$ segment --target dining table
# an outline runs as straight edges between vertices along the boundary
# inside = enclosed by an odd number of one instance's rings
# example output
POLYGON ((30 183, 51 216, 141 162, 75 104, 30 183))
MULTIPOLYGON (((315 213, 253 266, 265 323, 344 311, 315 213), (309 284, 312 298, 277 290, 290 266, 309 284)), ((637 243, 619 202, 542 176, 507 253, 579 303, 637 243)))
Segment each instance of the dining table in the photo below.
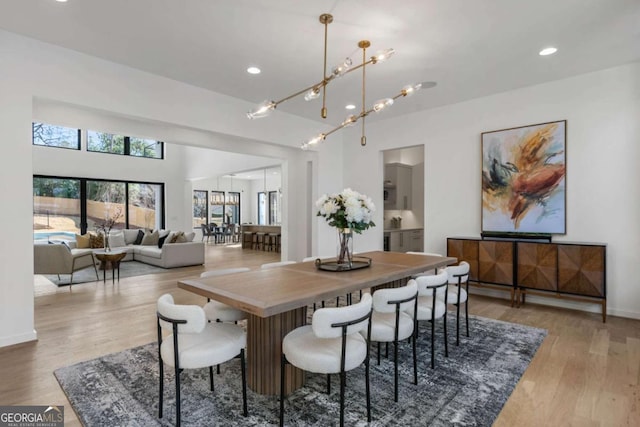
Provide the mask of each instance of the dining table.
MULTIPOLYGON (((296 263, 269 269, 259 269, 224 276, 178 280, 178 288, 233 306, 248 313, 246 328, 247 334, 247 381, 250 388, 259 394, 276 395, 280 393, 280 367, 282 352, 282 340, 288 332, 307 323, 307 307, 319 301, 330 300, 361 290, 373 292, 378 287, 403 286, 413 275, 457 263, 457 258, 437 256, 409 254, 397 252, 372 251, 358 254, 358 258, 370 260, 370 265, 365 268, 343 271, 327 271, 319 269, 315 261, 296 263)), ((286 369, 291 369, 286 376, 285 393, 290 393, 304 384, 304 372, 288 364, 286 369)))

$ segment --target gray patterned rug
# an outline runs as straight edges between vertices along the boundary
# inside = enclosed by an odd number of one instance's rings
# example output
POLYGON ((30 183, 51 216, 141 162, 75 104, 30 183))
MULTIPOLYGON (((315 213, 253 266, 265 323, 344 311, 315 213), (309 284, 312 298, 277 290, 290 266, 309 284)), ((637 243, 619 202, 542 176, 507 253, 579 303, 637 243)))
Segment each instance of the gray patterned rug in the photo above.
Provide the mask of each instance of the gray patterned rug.
MULTIPOLYGON (((131 277, 149 274, 155 274, 161 272, 167 272, 168 270, 163 268, 135 261, 126 261, 120 263, 120 278, 131 277)), ((73 278, 73 285, 90 282, 96 282, 96 277, 95 270, 91 267, 74 272, 73 278)), ((61 274, 59 279, 57 275, 43 275, 49 280, 58 286, 69 286, 70 274, 61 274)), ((112 269, 106 272, 106 282, 112 282, 112 269)), ((103 281, 103 271, 98 268, 98 273, 99 281, 103 281)))
MULTIPOLYGON (((471 317, 471 338, 461 337, 460 346, 450 345, 449 358, 445 358, 441 335, 437 332, 435 370, 430 369, 430 329, 428 321, 421 325, 418 343, 418 364, 419 382, 417 386, 412 384, 411 345, 401 343, 399 354, 400 365, 399 402, 393 402, 393 361, 384 357, 377 367, 373 350, 371 364, 372 426, 400 425, 405 426, 490 426, 498 415, 547 333, 545 330, 482 318, 471 317)), ((175 404, 172 368, 165 369, 165 412, 163 420, 157 419, 158 391, 158 367, 156 342, 56 370, 55 375, 84 426, 169 426, 175 423, 175 404)), ((241 415, 240 367, 237 359, 222 365, 221 375, 215 375, 215 393, 209 391, 208 369, 186 370, 182 373, 182 421, 184 425, 203 426, 265 426, 278 424, 278 397, 262 396, 248 390, 249 418, 241 415)), ((331 396, 326 396, 326 380, 324 375, 307 374, 306 385, 287 398, 285 405, 285 425, 318 426, 337 425, 339 418, 339 378, 333 375, 331 396)), ((362 367, 347 373, 345 424, 349 426, 366 425, 364 371, 362 367)), ((453 343, 455 334, 450 328, 449 337, 453 343)), ((450 325, 455 325, 455 317, 449 316, 450 325)))

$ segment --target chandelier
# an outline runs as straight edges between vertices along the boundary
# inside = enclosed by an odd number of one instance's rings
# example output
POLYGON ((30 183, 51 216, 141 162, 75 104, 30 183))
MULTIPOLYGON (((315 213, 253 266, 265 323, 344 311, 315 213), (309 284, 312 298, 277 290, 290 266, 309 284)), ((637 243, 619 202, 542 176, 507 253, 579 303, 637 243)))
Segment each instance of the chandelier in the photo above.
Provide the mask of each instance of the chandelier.
POLYGON ((327 36, 328 26, 333 20, 333 16, 329 14, 321 14, 319 20, 324 26, 324 46, 323 79, 319 82, 296 92, 277 101, 265 101, 246 114, 249 119, 261 118, 269 115, 279 104, 303 94, 306 101, 317 99, 322 94, 321 118, 327 118, 326 97, 326 88, 330 81, 362 68, 362 101, 361 112, 357 115, 350 115, 340 124, 329 131, 313 137, 302 144, 301 148, 306 149, 326 139, 326 137, 343 128, 354 125, 360 119, 362 126, 361 146, 366 146, 365 125, 365 117, 373 112, 380 112, 393 104, 396 99, 411 95, 421 88, 428 88, 436 85, 433 81, 404 86, 399 93, 392 97, 376 101, 368 110, 365 106, 366 96, 366 66, 376 64, 384 61, 393 55, 395 51, 391 48, 380 51, 367 59, 366 50, 370 45, 370 41, 362 40, 358 42, 358 48, 362 49, 362 63, 352 67, 352 60, 348 57, 340 64, 331 69, 331 73, 327 76, 327 36))

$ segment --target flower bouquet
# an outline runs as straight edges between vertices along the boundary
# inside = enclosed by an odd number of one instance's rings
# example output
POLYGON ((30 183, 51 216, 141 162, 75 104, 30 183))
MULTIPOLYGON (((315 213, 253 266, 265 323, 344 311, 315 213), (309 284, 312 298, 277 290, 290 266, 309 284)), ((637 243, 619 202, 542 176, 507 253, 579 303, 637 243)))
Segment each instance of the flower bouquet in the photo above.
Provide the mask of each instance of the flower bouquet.
POLYGON ((338 264, 351 264, 352 258, 352 240, 353 232, 360 234, 365 230, 376 225, 371 219, 375 211, 375 206, 370 197, 361 194, 347 187, 340 194, 324 195, 319 198, 316 202, 316 206, 318 210, 317 216, 323 216, 329 225, 338 229, 338 235, 339 241, 337 261, 338 264))

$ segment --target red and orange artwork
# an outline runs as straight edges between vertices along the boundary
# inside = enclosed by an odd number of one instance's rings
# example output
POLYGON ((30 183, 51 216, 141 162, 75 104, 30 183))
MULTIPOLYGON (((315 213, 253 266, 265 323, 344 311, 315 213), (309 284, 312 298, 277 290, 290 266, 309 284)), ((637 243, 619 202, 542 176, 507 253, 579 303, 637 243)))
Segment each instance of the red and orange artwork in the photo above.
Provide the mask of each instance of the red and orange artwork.
POLYGON ((565 234, 565 173, 566 121, 556 122, 482 133, 482 230, 486 232, 511 232, 565 234))

